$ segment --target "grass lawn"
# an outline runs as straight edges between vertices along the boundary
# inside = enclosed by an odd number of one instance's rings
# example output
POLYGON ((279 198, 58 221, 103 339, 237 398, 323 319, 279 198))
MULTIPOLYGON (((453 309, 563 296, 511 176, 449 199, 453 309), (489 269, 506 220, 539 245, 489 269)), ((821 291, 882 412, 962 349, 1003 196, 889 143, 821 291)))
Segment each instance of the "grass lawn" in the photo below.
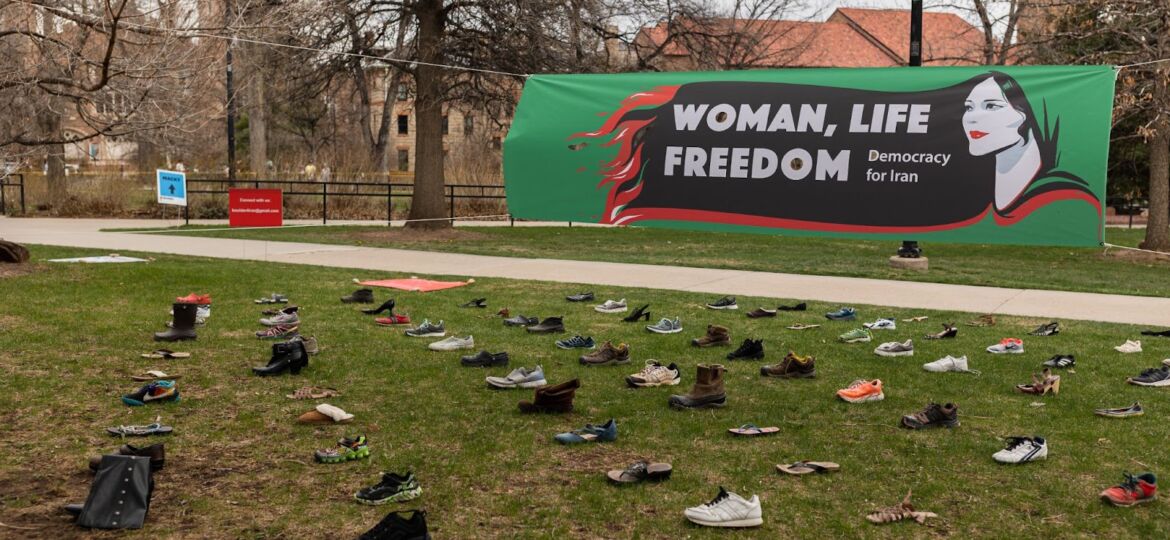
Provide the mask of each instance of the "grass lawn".
MULTIPOLYGON (((1170 297, 1170 256, 1157 261, 1141 253, 1091 248, 1033 247, 925 243, 931 269, 926 273, 891 270, 886 262, 900 244, 896 242, 826 239, 643 228, 549 227, 468 227, 436 234, 423 234, 377 226, 332 226, 299 228, 202 231, 192 226, 190 235, 369 246, 535 258, 573 259, 735 269, 804 274, 845 276, 1038 289, 1044 289, 1170 297)), ((1137 246, 1145 231, 1109 228, 1105 240, 1116 245, 1137 246)))
MULTIPOLYGON (((598 299, 626 297, 633 304, 649 302, 654 315, 681 316, 685 332, 661 337, 562 297, 591 287, 483 278, 469 287, 424 294, 377 289, 378 301, 393 296, 412 319, 444 319, 450 333, 474 335, 478 346, 512 354, 511 367, 487 370, 459 367, 460 352, 436 353, 398 329, 383 328, 337 297, 352 291, 352 270, 160 256, 152 263, 116 265, 35 264, 30 274, 0 276, 0 436, 0 523, 36 530, 0 528, 0 537, 63 538, 83 535, 57 507, 85 499, 90 477, 86 457, 122 444, 104 433, 106 426, 149 423, 158 416, 177 431, 165 439, 168 456, 145 529, 117 535, 126 538, 354 538, 393 508, 425 508, 434 538, 727 538, 725 532, 694 527, 681 516, 684 508, 711 500, 719 486, 763 500, 765 525, 742 536, 757 538, 1053 537, 1165 538, 1170 535, 1170 510, 1163 501, 1129 510, 1104 506, 1098 492, 1120 481, 1123 471, 1170 473, 1167 389, 1132 387, 1123 380, 1170 355, 1170 338, 1147 338, 1141 354, 1121 355, 1111 347, 1138 336, 1139 327, 1069 321, 1060 335, 1043 339, 1022 336, 1042 320, 1005 317, 994 328, 962 328, 956 340, 917 341, 917 356, 887 360, 870 353, 877 341, 918 338, 959 314, 858 306, 862 317, 930 315, 925 323, 903 323, 868 344, 841 345, 834 337, 855 324, 825 322, 820 314, 836 306, 812 303, 809 311, 750 321, 745 310, 792 299, 741 298, 739 312, 705 310, 706 296, 646 289, 597 289, 598 299), (729 349, 694 349, 688 344, 709 323, 727 324, 735 338, 763 337, 771 363, 789 349, 817 356, 818 378, 792 381, 760 378, 758 362, 728 362, 726 409, 680 412, 667 408, 668 395, 690 388, 697 364, 719 362, 729 349), (266 363, 271 344, 252 337, 260 309, 251 299, 279 290, 303 308, 302 330, 319 338, 323 350, 301 375, 257 379, 248 368, 266 363), (587 368, 576 362, 577 352, 554 348, 555 336, 529 335, 490 316, 501 305, 530 316, 564 315, 570 332, 630 343, 634 362, 626 366, 587 368), (551 383, 581 377, 574 414, 522 416, 515 405, 532 391, 490 391, 482 377, 541 363, 551 383), (196 340, 176 345, 194 357, 177 361, 144 360, 138 354, 157 348, 149 333, 162 329, 172 297, 195 291, 214 295, 213 315, 196 340), (353 502, 352 493, 375 482, 381 470, 415 471, 425 488, 421 499, 374 509, 353 502), (344 396, 330 401, 357 416, 350 426, 309 427, 293 422, 315 402, 288 400, 284 394, 307 384, 339 388, 344 396), (130 409, 117 399, 139 386, 128 375, 153 368, 180 375, 181 402, 130 409), (1013 390, 1055 353, 1075 353, 1079 366, 1064 376, 1060 396, 1025 396, 1013 390), (1002 436, 1041 434, 1050 440, 1049 460, 1009 467, 991 461, 1002 436), (959 404, 961 427, 912 433, 896 426, 901 415, 918 410, 930 400, 959 404), (675 476, 664 484, 613 487, 603 473, 639 459, 672 462, 675 476), (679 363, 685 376, 680 387, 629 389, 622 380, 650 358, 679 363), (372 458, 340 465, 314 465, 311 453, 348 433, 369 436, 372 458), (924 527, 910 522, 879 526, 864 521, 866 512, 897 503, 912 488, 917 507, 941 515, 924 527), (620 424, 617 442, 569 447, 553 442, 553 434, 612 418, 620 424), (882 378, 888 395, 882 402, 852 405, 836 400, 834 391, 859 378, 882 378), (776 473, 775 464, 805 459, 836 461, 843 470, 828 476, 794 477, 776 473), (948 354, 967 354, 982 376, 926 373, 919 365, 948 354), (1146 416, 1121 420, 1095 417, 1093 408, 1126 406, 1139 399, 1148 409, 1146 416), (982 349, 1006 336, 1024 337, 1026 355, 992 356, 982 349), (748 423, 780 426, 780 434, 761 438, 732 438, 726 429, 748 423), (490 309, 460 309, 458 303, 487 296, 490 309), (799 333, 783 328, 797 320, 824 326, 799 333)), ((92 254, 83 250, 32 246, 34 259, 92 254)))

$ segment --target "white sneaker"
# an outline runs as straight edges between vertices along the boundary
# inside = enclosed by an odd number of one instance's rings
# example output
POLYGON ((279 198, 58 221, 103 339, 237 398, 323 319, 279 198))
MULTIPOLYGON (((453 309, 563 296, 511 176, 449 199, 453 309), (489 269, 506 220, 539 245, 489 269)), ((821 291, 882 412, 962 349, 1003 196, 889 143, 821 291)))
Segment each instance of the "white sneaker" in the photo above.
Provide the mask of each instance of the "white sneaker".
POLYGON ((696 524, 713 527, 752 527, 762 525, 762 509, 758 496, 753 496, 749 501, 736 494, 728 492, 721 487, 719 493, 711 502, 698 506, 686 509, 684 514, 687 519, 696 524))
POLYGON ((995 461, 1003 463, 1015 464, 1044 459, 1047 457, 1048 447, 1044 437, 1009 437, 1007 446, 992 456, 995 461))
POLYGON ((976 370, 972 370, 968 368, 968 360, 965 355, 957 358, 950 355, 935 361, 923 364, 923 369, 930 372, 940 373, 945 372, 955 372, 970 373, 978 375, 980 372, 976 370))
POLYGON ((986 348, 987 352, 995 354, 1022 354, 1024 351, 1022 340, 1015 338, 1005 338, 999 343, 986 348))
POLYGON ((871 323, 864 323, 863 327, 873 330, 896 330, 896 323, 894 319, 886 318, 881 318, 871 323))
POLYGON ((1119 352, 1126 353, 1137 353, 1142 352, 1141 341, 1136 341, 1128 340, 1123 344, 1113 348, 1119 352))
POLYGON ((912 340, 908 340, 905 342, 889 342, 883 343, 874 349, 874 353, 880 356, 888 357, 909 356, 913 356, 914 350, 912 340))
POLYGON ((432 343, 428 345, 428 349, 435 351, 450 351, 462 349, 470 349, 474 348, 474 337, 469 335, 467 338, 460 338, 456 336, 451 336, 437 342, 432 343))
POLYGON ((618 301, 608 300, 600 305, 594 307, 595 311, 603 313, 618 313, 627 311, 628 307, 625 299, 624 298, 618 301))

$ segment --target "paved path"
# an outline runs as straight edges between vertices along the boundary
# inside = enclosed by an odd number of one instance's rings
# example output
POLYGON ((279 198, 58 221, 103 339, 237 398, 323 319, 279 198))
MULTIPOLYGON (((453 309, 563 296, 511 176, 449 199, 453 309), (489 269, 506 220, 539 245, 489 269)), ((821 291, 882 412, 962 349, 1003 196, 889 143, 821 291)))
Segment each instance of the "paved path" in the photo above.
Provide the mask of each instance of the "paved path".
MULTIPOLYGON (((24 243, 94 248, 100 253, 137 251, 221 258, 266 261, 417 274, 443 274, 666 289, 706 293, 814 300, 842 304, 868 304, 915 308, 1101 321, 1170 327, 1170 298, 1161 298, 941 284, 930 283, 633 264, 543 259, 530 259, 302 243, 99 232, 102 228, 166 226, 174 221, 0 218, 0 237, 24 243)), ((379 272, 354 272, 355 277, 380 277, 379 272)))

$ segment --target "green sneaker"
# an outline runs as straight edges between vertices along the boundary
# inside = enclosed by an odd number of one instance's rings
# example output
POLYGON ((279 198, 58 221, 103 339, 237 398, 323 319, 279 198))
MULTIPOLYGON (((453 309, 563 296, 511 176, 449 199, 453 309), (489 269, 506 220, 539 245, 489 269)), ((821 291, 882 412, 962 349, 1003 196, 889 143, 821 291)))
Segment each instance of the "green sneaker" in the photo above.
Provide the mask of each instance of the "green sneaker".
POLYGON ((871 333, 865 329, 858 328, 840 335, 839 340, 848 343, 867 342, 871 341, 872 337, 871 333))
POLYGON ((354 438, 344 438, 338 441, 337 447, 315 451, 315 460, 322 463, 339 463, 351 460, 366 458, 369 456, 369 451, 366 438, 363 436, 358 436, 354 438))
POLYGON ((405 502, 421 496, 422 488, 412 472, 408 472, 404 477, 391 472, 383 473, 381 482, 373 486, 362 489, 355 494, 355 499, 362 504, 373 505, 379 505, 390 502, 405 502))

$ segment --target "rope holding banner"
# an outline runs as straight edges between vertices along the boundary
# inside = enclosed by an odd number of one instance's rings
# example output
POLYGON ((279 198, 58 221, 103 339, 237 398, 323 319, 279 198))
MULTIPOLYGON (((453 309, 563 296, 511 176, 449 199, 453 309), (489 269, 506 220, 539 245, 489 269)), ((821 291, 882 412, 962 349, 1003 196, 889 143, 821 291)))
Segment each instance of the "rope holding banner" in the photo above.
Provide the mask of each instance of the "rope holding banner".
POLYGON ((1114 248, 1127 250, 1155 254, 1155 255, 1170 256, 1170 253, 1166 252, 1157 251, 1138 248, 1126 246, 1121 246, 1108 243, 1102 241, 1101 246, 1105 248, 1105 253, 1107 253, 1110 248, 1114 248))

